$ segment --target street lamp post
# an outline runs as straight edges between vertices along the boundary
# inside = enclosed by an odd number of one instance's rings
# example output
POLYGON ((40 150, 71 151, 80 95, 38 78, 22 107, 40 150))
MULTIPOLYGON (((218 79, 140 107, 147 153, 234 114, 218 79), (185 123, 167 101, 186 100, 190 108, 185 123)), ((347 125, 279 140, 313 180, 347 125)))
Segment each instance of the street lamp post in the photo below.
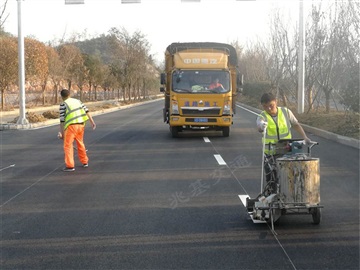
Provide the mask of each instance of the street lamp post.
POLYGON ((25 108, 25 70, 24 49, 24 38, 22 30, 21 6, 21 4, 23 0, 17 0, 18 14, 18 54, 19 76, 19 88, 20 96, 19 117, 17 123, 18 124, 22 125, 26 125, 30 122, 26 119, 25 108))
POLYGON ((299 43, 298 64, 298 73, 299 71, 298 78, 298 112, 299 114, 304 113, 304 92, 305 72, 305 42, 304 25, 305 27, 303 12, 304 14, 303 7, 303 0, 299 0, 299 43))

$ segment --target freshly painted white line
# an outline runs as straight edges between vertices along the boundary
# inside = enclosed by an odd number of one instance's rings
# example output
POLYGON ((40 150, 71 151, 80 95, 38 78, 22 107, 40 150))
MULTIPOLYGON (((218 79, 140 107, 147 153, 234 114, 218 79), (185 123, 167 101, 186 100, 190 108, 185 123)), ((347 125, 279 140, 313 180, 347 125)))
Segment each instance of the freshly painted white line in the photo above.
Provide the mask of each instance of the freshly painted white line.
POLYGON ((222 155, 216 154, 214 154, 215 159, 216 159, 220 166, 221 165, 226 165, 226 163, 221 156, 222 155))
POLYGON ((11 164, 13 165, 10 165, 4 168, 0 169, 0 171, 2 171, 9 168, 14 167, 15 167, 15 164, 11 164))
POLYGON ((241 201, 244 206, 245 208, 246 206, 246 199, 251 197, 247 196, 249 195, 238 195, 241 201))
POLYGON ((203 137, 204 141, 207 143, 211 142, 210 141, 208 137, 203 137))
POLYGON ((259 114, 244 107, 239 105, 235 105, 238 107, 247 111, 256 115, 260 115, 259 114))
POLYGON ((253 214, 249 214, 254 224, 263 224, 268 222, 264 220, 262 220, 254 219, 253 216, 253 214))
MULTIPOLYGON (((255 219, 254 220, 252 212, 249 212, 249 215, 253 222, 253 223, 257 224, 264 223, 268 223, 264 220, 261 220, 255 219)), ((247 195, 238 195, 238 197, 239 197, 241 201, 244 206, 245 208, 246 206, 246 198, 251 198, 247 195)))
POLYGON ((57 167, 46 175, 41 178, 29 186, 12 197, 0 205, 0 209, 1 208, 19 196, 28 190, 32 187, 36 185, 36 184, 44 179, 48 176, 52 174, 54 172, 60 168, 58 167, 57 167))

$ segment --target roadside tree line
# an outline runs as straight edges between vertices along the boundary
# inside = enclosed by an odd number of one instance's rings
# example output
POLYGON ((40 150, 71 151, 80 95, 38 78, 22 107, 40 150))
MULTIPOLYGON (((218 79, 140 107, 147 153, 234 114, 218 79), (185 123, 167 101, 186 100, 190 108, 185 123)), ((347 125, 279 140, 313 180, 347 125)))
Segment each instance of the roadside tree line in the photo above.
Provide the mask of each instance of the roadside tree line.
MULTIPOLYGON (((108 35, 102 35, 96 39, 100 47, 96 50, 87 50, 91 41, 67 41, 55 46, 51 44, 47 45, 35 39, 27 37, 24 41, 26 85, 26 93, 33 92, 41 93, 41 104, 57 104, 59 100, 59 92, 62 88, 66 88, 76 93, 81 100, 91 101, 102 99, 115 99, 128 101, 142 99, 158 92, 159 87, 158 70, 150 54, 150 45, 143 34, 138 31, 130 34, 123 28, 111 28, 108 35), (106 44, 105 53, 103 48, 106 44)), ((2 111, 6 106, 6 93, 13 93, 18 91, 18 39, 0 30, 0 73, 1 107, 2 111)))
MULTIPOLYGON (((307 112, 324 106, 327 112, 331 111, 331 106, 337 106, 339 102, 347 110, 359 112, 359 76, 360 54, 359 50, 360 40, 360 2, 349 0, 345 1, 315 1, 306 19, 305 84, 306 108, 307 112)), ((290 101, 297 101, 298 70, 299 32, 298 28, 290 29, 286 16, 276 9, 271 17, 270 30, 270 37, 268 41, 260 41, 256 44, 252 44, 240 55, 240 68, 247 83, 244 86, 244 95, 259 99, 261 93, 270 89, 276 94, 286 107, 290 101)))
MULTIPOLYGON (((101 98, 115 98, 129 100, 144 97, 150 93, 157 94, 159 89, 158 74, 160 68, 155 65, 149 51, 150 44, 141 32, 130 34, 124 29, 111 28, 108 34, 90 40, 61 42, 57 46, 44 44, 34 39, 25 38, 25 59, 26 79, 29 89, 41 89, 42 103, 58 103, 58 92, 63 87, 77 90, 82 100, 97 100, 101 98), (53 93, 49 101, 47 99, 49 91, 53 93), (102 96, 98 97, 100 88, 102 96)), ((359 112, 359 76, 360 54, 359 50, 360 34, 360 2, 351 0, 337 1, 313 1, 311 11, 306 15, 305 90, 307 112, 323 107, 329 112, 332 107, 342 104, 345 110, 359 112)), ((243 94, 258 100, 262 92, 271 90, 275 92, 285 106, 297 100, 299 36, 299 27, 290 28, 293 18, 289 18, 274 8, 269 26, 270 34, 267 40, 262 39, 245 47, 237 42, 232 42, 239 54, 239 68, 244 77, 245 82, 243 94)), ((5 93, 16 91, 18 78, 17 49, 17 39, 6 34, 1 27, 5 17, 1 15, 6 13, 2 12, 0 16, 0 72, 1 108, 4 109, 5 93)))

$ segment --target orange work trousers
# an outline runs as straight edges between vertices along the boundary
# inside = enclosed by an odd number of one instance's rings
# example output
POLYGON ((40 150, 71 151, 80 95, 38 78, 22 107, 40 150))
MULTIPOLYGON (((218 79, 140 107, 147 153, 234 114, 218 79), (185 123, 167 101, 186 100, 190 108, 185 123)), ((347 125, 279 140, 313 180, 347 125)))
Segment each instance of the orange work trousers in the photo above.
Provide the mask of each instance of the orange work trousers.
POLYGON ((71 168, 75 167, 74 158, 74 150, 73 143, 75 139, 77 146, 78 157, 81 163, 83 164, 87 164, 88 162, 88 158, 83 140, 84 135, 85 125, 83 124, 72 124, 74 125, 69 125, 64 132, 64 145, 65 161, 66 167, 71 168))

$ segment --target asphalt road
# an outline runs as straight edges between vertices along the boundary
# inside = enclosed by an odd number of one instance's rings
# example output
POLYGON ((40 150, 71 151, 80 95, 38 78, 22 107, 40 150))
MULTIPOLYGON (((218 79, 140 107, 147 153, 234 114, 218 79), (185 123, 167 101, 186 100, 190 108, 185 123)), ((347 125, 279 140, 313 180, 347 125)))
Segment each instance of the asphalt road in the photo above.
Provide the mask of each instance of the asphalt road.
POLYGON ((313 157, 320 157, 321 171, 321 186, 322 220, 319 225, 313 225, 311 215, 286 215, 281 217, 273 233, 267 224, 253 224, 239 198, 238 194, 247 194, 254 198, 260 191, 261 159, 261 136, 255 129, 255 115, 239 107, 229 139, 216 132, 185 134, 180 138, 171 138, 167 125, 162 122, 162 100, 94 117, 98 127, 94 132, 87 124, 85 138, 90 160, 88 168, 82 168, 78 160, 75 172, 62 173, 63 163, 62 141, 55 138, 59 127, 55 126, 30 130, 1 130, 1 269, 359 269, 359 150, 311 135, 311 139, 321 143, 313 151, 313 157))

